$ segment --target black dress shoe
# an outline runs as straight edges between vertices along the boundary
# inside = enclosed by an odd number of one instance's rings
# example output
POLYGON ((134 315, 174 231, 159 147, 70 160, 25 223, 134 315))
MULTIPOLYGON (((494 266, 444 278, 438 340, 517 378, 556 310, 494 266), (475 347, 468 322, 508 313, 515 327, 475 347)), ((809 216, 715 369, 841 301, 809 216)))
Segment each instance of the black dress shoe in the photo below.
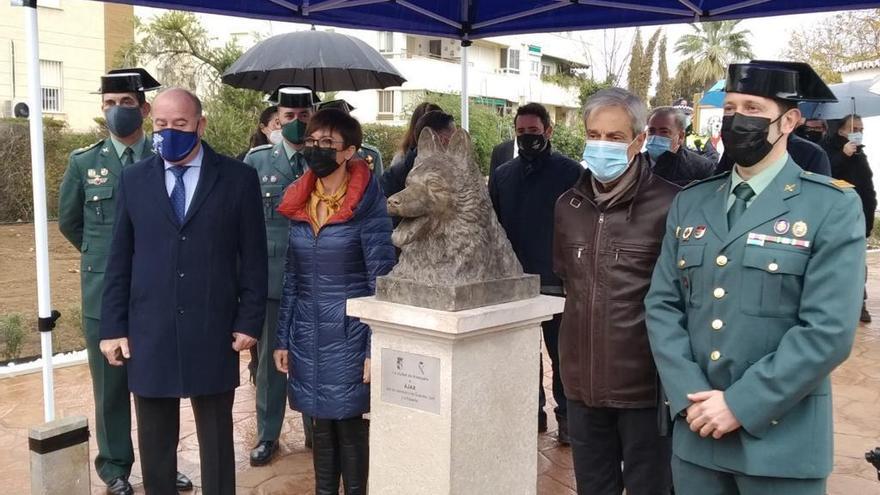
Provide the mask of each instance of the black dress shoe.
POLYGON ((548 427, 547 424, 547 417, 546 413, 541 412, 538 416, 538 433, 543 433, 547 432, 548 427))
POLYGON ((250 454, 250 466, 262 466, 268 464, 278 449, 278 441, 260 441, 250 454))
POLYGON ((193 491, 193 484, 191 480, 187 476, 180 472, 177 472, 176 479, 176 487, 177 491, 182 492, 193 491))
POLYGON ((557 435, 557 440, 560 444, 565 445, 570 445, 570 440, 568 432, 568 427, 566 418, 557 418, 559 422, 558 430, 557 435))
POLYGON ((870 314, 867 309, 866 306, 863 305, 861 312, 860 318, 860 322, 865 323, 871 323, 872 319, 870 314))
POLYGON ((131 485, 128 480, 124 477, 115 478, 107 483, 107 488, 106 493, 109 495, 133 495, 134 491, 131 485))

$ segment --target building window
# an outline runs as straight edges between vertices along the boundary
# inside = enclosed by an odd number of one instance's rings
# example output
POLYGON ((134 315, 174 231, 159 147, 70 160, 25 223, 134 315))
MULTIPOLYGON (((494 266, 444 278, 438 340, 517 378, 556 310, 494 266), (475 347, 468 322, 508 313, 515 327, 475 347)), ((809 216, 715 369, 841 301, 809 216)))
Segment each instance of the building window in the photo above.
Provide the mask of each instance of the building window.
POLYGON ((543 75, 547 76, 553 74, 553 70, 551 65, 549 64, 542 64, 541 73, 543 75))
POLYGON ((503 72, 518 74, 520 68, 519 63, 520 51, 517 49, 503 48, 501 51, 501 61, 500 65, 503 72))
POLYGON ((42 89, 42 111, 49 113, 61 113, 63 110, 62 99, 63 94, 62 79, 62 62, 56 61, 40 60, 40 74, 42 89))
POLYGON ((378 32, 378 51, 381 53, 389 53, 394 51, 393 42, 393 32, 378 32))
POLYGON ((429 55, 433 58, 441 58, 442 54, 442 41, 439 39, 433 39, 429 41, 429 55))
POLYGON ((536 76, 540 75, 541 71, 541 66, 540 61, 536 60, 531 60, 530 63, 530 72, 531 74, 536 76))
POLYGON ((394 91, 377 91, 379 100, 378 110, 379 114, 394 114, 394 91))

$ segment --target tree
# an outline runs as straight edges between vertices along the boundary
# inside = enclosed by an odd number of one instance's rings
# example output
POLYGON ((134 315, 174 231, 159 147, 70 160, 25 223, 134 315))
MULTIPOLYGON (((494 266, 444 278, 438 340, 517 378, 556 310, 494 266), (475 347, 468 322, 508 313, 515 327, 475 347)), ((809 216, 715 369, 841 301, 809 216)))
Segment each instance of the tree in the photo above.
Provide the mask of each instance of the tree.
POLYGON ((641 57, 641 66, 640 75, 637 87, 638 91, 636 95, 640 97, 643 101, 647 101, 648 93, 653 74, 653 65, 654 56, 659 38, 662 30, 658 28, 651 37, 648 42, 641 57))
POLYGON ((704 91, 710 87, 715 81, 711 79, 705 79, 701 80, 695 77, 695 70, 693 62, 688 60, 684 60, 678 65, 675 78, 672 81, 672 93, 673 99, 680 98, 686 98, 689 102, 693 99, 695 94, 704 91))
POLYGON ((611 75, 604 81, 597 81, 591 78, 583 80, 579 88, 579 94, 578 98, 580 107, 584 106, 586 102, 592 95, 601 90, 615 85, 612 81, 612 75, 611 75))
POLYGON ((676 51, 685 56, 693 65, 693 82, 721 79, 725 76, 728 64, 754 57, 748 37, 751 33, 747 30, 736 30, 740 20, 730 21, 708 22, 690 25, 694 33, 682 36, 676 43, 676 51))
POLYGON ((666 47, 667 39, 665 34, 660 42, 658 50, 659 51, 658 70, 658 80, 655 91, 655 95, 651 102, 652 107, 671 105, 673 98, 673 81, 669 76, 666 54, 666 47))
POLYGON ((154 64, 158 67, 157 77, 166 87, 178 86, 197 91, 202 99, 205 114, 209 119, 205 139, 217 151, 234 157, 247 149, 249 137, 256 127, 259 115, 265 105, 259 92, 233 88, 221 83, 220 78, 223 72, 241 56, 244 50, 233 40, 220 47, 213 46, 206 30, 192 13, 169 11, 144 23, 136 21, 136 41, 122 48, 115 58, 119 66, 132 66, 154 64))
POLYGON ((880 9, 873 10, 840 12, 829 19, 824 19, 816 24, 792 33, 789 47, 781 52, 784 58, 809 63, 823 79, 827 83, 842 82, 840 71, 844 65, 855 62, 880 59, 880 9))
POLYGON ((644 52, 640 29, 637 28, 632 44, 631 49, 629 68, 627 78, 627 86, 629 91, 633 93, 637 93, 641 76, 642 57, 644 52))

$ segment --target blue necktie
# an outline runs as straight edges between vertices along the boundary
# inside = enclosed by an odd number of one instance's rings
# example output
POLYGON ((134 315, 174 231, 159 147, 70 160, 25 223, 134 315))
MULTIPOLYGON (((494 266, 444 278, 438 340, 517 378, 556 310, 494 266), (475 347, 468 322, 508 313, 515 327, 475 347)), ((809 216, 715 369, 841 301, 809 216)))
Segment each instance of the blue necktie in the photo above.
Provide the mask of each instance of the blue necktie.
POLYGON ((185 166, 173 166, 168 169, 175 175, 175 184, 170 196, 171 204, 180 224, 182 224, 185 217, 186 209, 186 193, 183 178, 184 173, 189 169, 185 166))

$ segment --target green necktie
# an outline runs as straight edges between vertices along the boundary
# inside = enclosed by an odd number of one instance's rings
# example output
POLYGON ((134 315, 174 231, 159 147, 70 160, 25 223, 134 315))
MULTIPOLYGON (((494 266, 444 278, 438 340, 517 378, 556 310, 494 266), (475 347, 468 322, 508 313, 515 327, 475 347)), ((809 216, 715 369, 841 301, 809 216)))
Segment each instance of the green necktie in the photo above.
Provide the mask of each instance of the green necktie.
POLYGON ((300 152, 295 152, 292 156, 290 161, 291 163, 291 167, 294 177, 298 177, 304 173, 304 168, 302 162, 303 158, 300 152))
POLYGON ((130 147, 126 147, 122 155, 122 159, 121 161, 123 166, 126 166, 132 164, 134 160, 133 159, 133 151, 130 147))
POLYGON ((734 188, 733 193, 735 196, 735 201, 727 213, 728 225, 729 231, 733 227, 747 209, 748 201, 756 194, 747 182, 742 182, 734 188))

